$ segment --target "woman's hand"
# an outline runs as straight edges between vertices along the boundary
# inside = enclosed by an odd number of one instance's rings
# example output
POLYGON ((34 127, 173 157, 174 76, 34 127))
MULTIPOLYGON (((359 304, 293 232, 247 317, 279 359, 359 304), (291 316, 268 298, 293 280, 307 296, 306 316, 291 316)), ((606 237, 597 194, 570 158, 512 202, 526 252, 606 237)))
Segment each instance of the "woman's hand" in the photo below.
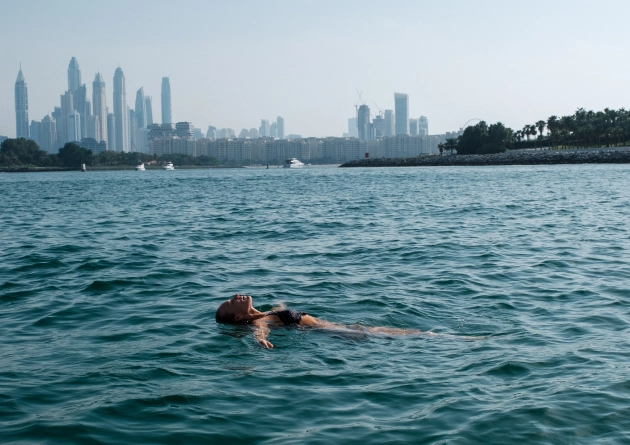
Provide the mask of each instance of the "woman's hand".
POLYGON ((273 344, 272 344, 268 341, 264 339, 260 339, 258 340, 261 346, 267 349, 269 349, 274 348, 273 344))

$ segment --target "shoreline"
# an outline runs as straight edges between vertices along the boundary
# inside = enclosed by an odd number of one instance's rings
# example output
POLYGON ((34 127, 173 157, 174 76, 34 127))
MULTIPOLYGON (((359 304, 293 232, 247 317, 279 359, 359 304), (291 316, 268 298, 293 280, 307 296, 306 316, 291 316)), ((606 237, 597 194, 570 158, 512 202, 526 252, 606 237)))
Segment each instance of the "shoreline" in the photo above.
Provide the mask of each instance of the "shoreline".
POLYGON ((377 167, 450 166, 481 166, 504 165, 546 165, 569 164, 621 164, 630 163, 630 151, 613 148, 606 149, 595 149, 575 151, 542 150, 538 151, 523 151, 513 152, 507 151, 503 153, 480 155, 429 155, 406 158, 377 158, 355 160, 344 163, 339 167, 377 167))

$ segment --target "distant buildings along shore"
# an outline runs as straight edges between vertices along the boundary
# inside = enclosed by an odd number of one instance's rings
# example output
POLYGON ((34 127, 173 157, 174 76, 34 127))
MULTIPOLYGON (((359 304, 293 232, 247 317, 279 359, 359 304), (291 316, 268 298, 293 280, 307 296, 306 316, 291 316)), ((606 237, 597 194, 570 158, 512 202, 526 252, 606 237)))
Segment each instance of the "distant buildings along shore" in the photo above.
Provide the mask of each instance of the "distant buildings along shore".
POLYGON ((40 120, 29 121, 28 94, 26 79, 20 66, 15 85, 16 136, 32 139, 45 151, 55 154, 66 142, 75 142, 97 154, 106 150, 121 152, 136 152, 160 155, 178 153, 194 156, 212 156, 225 163, 276 163, 294 157, 307 161, 312 160, 338 163, 365 157, 403 157, 437 153, 439 144, 449 137, 457 137, 460 133, 429 136, 428 117, 409 118, 409 95, 402 93, 394 93, 394 109, 378 110, 378 115, 372 116, 369 105, 363 103, 357 107, 355 117, 348 119, 348 132, 342 138, 304 138, 295 134, 285 134, 285 119, 280 115, 273 121, 262 119, 259 128, 242 129, 238 135, 233 129, 209 126, 205 134, 189 122, 173 122, 170 78, 163 76, 161 84, 161 124, 154 122, 152 97, 145 95, 143 86, 131 98, 134 108, 128 106, 125 75, 121 67, 116 68, 113 78, 112 110, 108 107, 106 83, 101 73, 97 72, 92 83, 92 100, 88 97, 86 85, 82 81, 78 60, 72 56, 67 70, 68 88, 60 97, 60 104, 40 120))

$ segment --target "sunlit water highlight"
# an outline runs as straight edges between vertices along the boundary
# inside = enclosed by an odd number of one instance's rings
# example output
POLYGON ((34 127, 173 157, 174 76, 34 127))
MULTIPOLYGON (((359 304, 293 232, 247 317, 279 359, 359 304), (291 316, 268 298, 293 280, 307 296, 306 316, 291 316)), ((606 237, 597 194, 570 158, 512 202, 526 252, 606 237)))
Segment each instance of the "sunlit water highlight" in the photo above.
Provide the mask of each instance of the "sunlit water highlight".
POLYGON ((17 174, 0 174, 0 443, 145 443, 149 444, 246 443, 623 443, 630 440, 629 255, 630 165, 579 165, 575 166, 367 169, 306 168, 301 170, 263 169, 17 174), (279 302, 321 318, 340 323, 420 329, 441 334, 398 337, 298 329, 278 329, 269 334, 275 350, 258 348, 248 327, 216 325, 213 311, 232 292, 251 292, 258 307, 267 310, 279 302), (485 340, 465 341, 460 336, 484 336, 485 340))

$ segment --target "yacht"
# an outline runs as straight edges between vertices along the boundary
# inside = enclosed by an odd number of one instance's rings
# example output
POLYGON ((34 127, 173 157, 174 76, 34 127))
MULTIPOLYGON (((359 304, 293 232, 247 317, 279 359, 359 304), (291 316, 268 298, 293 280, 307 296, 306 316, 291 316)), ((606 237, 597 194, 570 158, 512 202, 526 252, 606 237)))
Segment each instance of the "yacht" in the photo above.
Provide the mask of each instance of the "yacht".
POLYGON ((298 159, 294 158, 285 161, 283 168, 300 168, 304 167, 304 163, 300 162, 298 159))
POLYGON ((138 171, 145 171, 145 167, 143 162, 140 162, 136 165, 135 170, 138 171))
POLYGON ((174 170, 174 168, 173 163, 169 161, 163 167, 164 170, 174 170))

